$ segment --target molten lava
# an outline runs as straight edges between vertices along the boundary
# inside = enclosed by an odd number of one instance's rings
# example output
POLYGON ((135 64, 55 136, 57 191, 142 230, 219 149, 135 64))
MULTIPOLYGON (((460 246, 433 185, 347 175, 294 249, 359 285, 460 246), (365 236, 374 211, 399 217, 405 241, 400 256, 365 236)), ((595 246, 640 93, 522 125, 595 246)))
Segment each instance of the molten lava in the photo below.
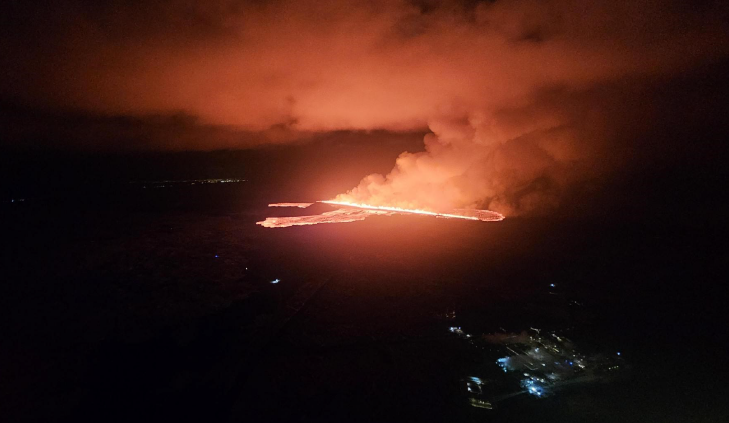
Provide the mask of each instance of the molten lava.
POLYGON ((321 203, 361 209, 383 211, 404 214, 414 214, 427 215, 445 218, 454 218, 471 220, 490 221, 499 221, 504 219, 505 217, 499 213, 487 210, 471 210, 461 209, 453 210, 453 213, 442 213, 419 209, 407 209, 398 207, 376 206, 358 203, 350 203, 349 202, 331 201, 320 201, 321 203))
MULTIPOLYGON (((269 217, 256 224, 269 228, 274 228, 332 223, 345 223, 363 220, 374 215, 386 216, 398 214, 413 214, 431 216, 443 218, 482 221, 501 221, 505 217, 499 213, 487 210, 476 210, 460 209, 454 210, 450 213, 443 213, 417 209, 408 209, 396 207, 376 206, 365 204, 334 201, 318 201, 322 203, 340 207, 335 210, 317 215, 286 217, 269 217)), ((273 203, 268 207, 292 207, 305 208, 314 203, 273 203)))
POLYGON ((269 207, 291 207, 302 208, 306 208, 312 205, 314 203, 272 203, 267 206, 269 207))
POLYGON ((319 215, 314 215, 291 217, 269 217, 262 221, 256 223, 259 225, 269 228, 277 228, 295 226, 313 225, 327 223, 344 223, 358 221, 362 220, 373 215, 388 215, 388 212, 357 209, 339 209, 332 211, 323 213, 319 215))

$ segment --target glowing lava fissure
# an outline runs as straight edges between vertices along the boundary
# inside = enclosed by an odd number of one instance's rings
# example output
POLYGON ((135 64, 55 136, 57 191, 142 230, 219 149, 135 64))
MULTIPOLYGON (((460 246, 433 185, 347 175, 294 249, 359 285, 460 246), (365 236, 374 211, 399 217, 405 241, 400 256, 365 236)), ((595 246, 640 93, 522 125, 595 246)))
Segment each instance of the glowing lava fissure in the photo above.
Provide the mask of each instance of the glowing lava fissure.
MULTIPOLYGON (((455 210, 451 213, 442 213, 425 210, 383 206, 375 206, 366 204, 342 202, 330 200, 317 202, 339 207, 335 210, 316 215, 285 217, 269 217, 256 224, 269 228, 275 228, 311 225, 327 223, 343 223, 360 221, 374 215, 387 216, 398 214, 412 214, 454 219, 462 219, 476 221, 501 221, 505 217, 499 213, 487 210, 477 210, 463 209, 455 210)), ((272 203, 268 207, 289 207, 306 208, 315 203, 272 203)))
POLYGON ((289 217, 269 217, 262 221, 256 223, 259 225, 269 228, 278 228, 296 226, 303 226, 327 223, 345 223, 359 221, 363 220, 373 215, 388 215, 392 213, 382 211, 366 210, 349 208, 347 209, 339 209, 323 213, 319 215, 313 215, 289 217))
POLYGON ((298 203, 287 202, 283 203, 274 203, 268 204, 268 207, 283 207, 281 208, 289 207, 302 208, 306 208, 310 206, 315 203, 298 203))
POLYGON ((318 202, 322 203, 346 207, 389 212, 401 214, 413 214, 426 215, 445 218, 452 218, 482 221, 500 221, 506 218, 502 214, 488 210, 473 210, 463 209, 453 210, 453 213, 444 213, 418 209, 409 209, 397 207, 381 206, 376 206, 359 203, 353 203, 328 200, 318 202))

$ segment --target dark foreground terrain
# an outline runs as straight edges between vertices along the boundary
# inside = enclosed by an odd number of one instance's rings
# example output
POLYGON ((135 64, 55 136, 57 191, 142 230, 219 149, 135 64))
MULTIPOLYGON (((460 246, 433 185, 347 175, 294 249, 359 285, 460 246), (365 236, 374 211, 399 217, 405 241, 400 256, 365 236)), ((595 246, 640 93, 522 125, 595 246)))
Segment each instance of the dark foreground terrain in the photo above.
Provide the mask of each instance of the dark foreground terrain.
POLYGON ((91 195, 54 196, 2 204, 2 251, 0 391, 1 421, 504 421, 645 422, 728 421, 723 302, 719 295, 726 273, 726 228, 677 216, 653 224, 615 217, 585 221, 558 218, 515 218, 494 224, 408 216, 373 218, 356 223, 268 230, 254 224, 272 213, 264 206, 270 201, 300 201, 282 194, 262 195, 248 182, 148 189, 130 186, 91 195), (535 329, 565 331, 584 351, 620 352, 630 369, 611 382, 577 386, 543 399, 520 394, 501 401, 493 411, 470 407, 459 382, 465 376, 491 377, 497 355, 463 340, 447 329, 455 325, 474 335, 535 329))

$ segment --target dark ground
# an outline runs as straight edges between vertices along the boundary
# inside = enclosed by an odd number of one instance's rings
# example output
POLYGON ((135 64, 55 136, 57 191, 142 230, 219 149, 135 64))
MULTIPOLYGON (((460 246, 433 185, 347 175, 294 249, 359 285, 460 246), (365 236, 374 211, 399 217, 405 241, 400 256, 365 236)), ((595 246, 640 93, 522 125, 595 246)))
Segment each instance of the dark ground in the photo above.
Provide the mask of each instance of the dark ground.
POLYGON ((479 223, 407 216, 372 218, 364 222, 269 230, 253 224, 270 213, 268 201, 298 201, 283 194, 262 195, 251 182, 154 189, 125 186, 68 195, 51 195, 2 205, 2 348, 0 360, 0 411, 3 421, 529 421, 728 421, 724 300, 719 294, 726 277, 726 226, 677 216, 652 222, 609 217, 582 221, 560 218, 516 218, 497 223, 479 223), (507 330, 571 328, 570 336, 587 348, 621 352, 632 368, 623 380, 582 387, 542 400, 521 396, 503 402, 495 413, 469 407, 459 388, 459 378, 494 370, 493 357, 447 332, 454 324, 473 334, 507 330), (549 283, 557 284, 558 295, 550 294, 549 283), (455 320, 443 317, 454 309, 455 320))

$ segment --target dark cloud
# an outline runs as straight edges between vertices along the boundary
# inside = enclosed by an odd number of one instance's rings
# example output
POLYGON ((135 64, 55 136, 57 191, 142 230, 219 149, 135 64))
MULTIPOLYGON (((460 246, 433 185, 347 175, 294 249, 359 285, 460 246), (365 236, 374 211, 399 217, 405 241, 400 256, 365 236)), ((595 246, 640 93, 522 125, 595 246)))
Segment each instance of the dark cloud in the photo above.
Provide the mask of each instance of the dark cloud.
POLYGON ((0 126, 3 130, 0 146, 12 149, 22 147, 33 149, 79 149, 85 151, 92 151, 179 150, 206 150, 236 148, 249 148, 264 145, 288 143, 312 138, 313 134, 293 129, 292 122, 273 125, 267 128, 254 131, 239 127, 201 122, 199 118, 182 111, 154 114, 110 115, 81 110, 38 109, 11 103, 0 105, 0 126))

